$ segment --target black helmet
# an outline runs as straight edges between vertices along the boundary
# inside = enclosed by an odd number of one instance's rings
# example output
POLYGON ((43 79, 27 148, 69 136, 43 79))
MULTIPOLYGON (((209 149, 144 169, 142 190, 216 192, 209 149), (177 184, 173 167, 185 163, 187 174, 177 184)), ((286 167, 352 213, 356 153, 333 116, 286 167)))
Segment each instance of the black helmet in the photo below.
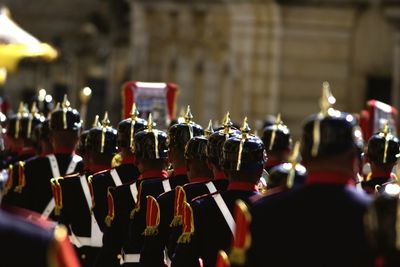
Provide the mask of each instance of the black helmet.
POLYGON ((86 130, 80 133, 79 141, 76 149, 76 153, 81 156, 85 155, 85 154, 87 151, 87 139, 90 130, 86 130))
POLYGON ((147 122, 143 119, 136 117, 140 114, 139 113, 134 103, 131 112, 131 118, 125 119, 121 121, 118 125, 117 129, 118 133, 117 142, 118 147, 123 148, 128 148, 133 146, 133 141, 135 133, 136 133, 146 128, 147 124, 147 122))
POLYGON ((266 160, 266 154, 262 140, 256 136, 249 134, 250 129, 247 123, 247 118, 245 118, 243 125, 241 129, 241 136, 235 135, 224 142, 222 156, 220 165, 226 170, 237 171, 254 171, 263 168, 264 164, 266 160))
POLYGON ((185 150, 185 159, 192 159, 201 161, 205 161, 207 159, 206 150, 208 141, 206 137, 204 136, 196 136, 189 140, 186 145, 185 150))
POLYGON ((342 153, 350 149, 355 148, 361 152, 363 145, 362 133, 357 121, 353 115, 335 110, 330 106, 335 102, 335 98, 331 95, 328 82, 324 82, 323 89, 323 95, 321 99, 321 106, 322 110, 320 113, 311 115, 306 121, 303 127, 301 152, 303 159, 315 158, 317 157, 335 155, 342 153))
POLYGON ((112 155, 117 152, 117 130, 110 126, 110 122, 108 118, 108 113, 106 112, 103 119, 100 127, 95 127, 90 129, 86 140, 86 150, 102 154, 107 154, 112 155))
POLYGON ((289 129, 281 120, 280 114, 279 113, 274 124, 266 126, 263 130, 262 140, 268 153, 269 151, 274 152, 287 151, 291 149, 291 142, 292 144, 291 135, 289 129))
POLYGON ((298 186, 304 184, 306 177, 306 168, 298 162, 302 161, 301 160, 300 155, 300 142, 296 142, 295 146, 289 158, 289 162, 280 164, 271 168, 267 181, 267 189, 273 188, 279 186, 285 186, 289 188, 293 186, 298 186))
MULTIPOLYGON (((270 171, 267 181, 267 189, 273 188, 278 186, 287 185, 288 181, 287 180, 292 170, 292 163, 284 163, 273 167, 270 171)), ((293 181, 294 181, 293 185, 296 186, 304 184, 306 177, 306 169, 303 165, 299 164, 295 164, 294 174, 293 181)))
POLYGON ((134 143, 133 152, 136 158, 149 159, 163 159, 167 158, 167 150, 168 152, 167 143, 167 136, 165 132, 158 130, 153 129, 153 123, 151 117, 151 112, 149 115, 149 119, 147 123, 147 129, 140 131, 134 135, 134 143))
POLYGON ((168 131, 168 148, 175 148, 179 149, 184 150, 187 142, 192 138, 196 136, 204 135, 204 131, 202 127, 192 121, 193 116, 190 111, 190 106, 188 106, 184 119, 185 121, 171 126, 168 131))
POLYGON ((228 139, 234 136, 239 136, 240 138, 240 131, 233 127, 232 125, 233 125, 230 119, 229 112, 225 115, 225 117, 223 121, 223 129, 217 131, 211 134, 208 138, 207 150, 206 151, 208 159, 214 164, 218 166, 220 165, 220 161, 222 157, 222 153, 224 142, 228 139))
POLYGON ((75 109, 72 109, 66 95, 65 94, 63 102, 60 108, 60 104, 58 103, 55 109, 51 114, 50 121, 50 129, 53 130, 61 131, 68 130, 76 131, 80 129, 81 127, 81 123, 80 116, 79 112, 75 109))
POLYGON ((50 120, 46 119, 40 124, 36 125, 33 131, 33 135, 32 139, 35 144, 38 145, 41 140, 48 140, 49 138, 49 131, 50 133, 49 125, 49 121, 50 120))
POLYGON ((399 146, 400 148, 399 140, 396 136, 392 135, 389 131, 388 124, 386 123, 383 130, 380 132, 375 134, 370 138, 368 142, 367 153, 368 158, 372 161, 379 164, 394 163, 396 162, 400 155, 399 146))
POLYGON ((33 138, 34 128, 40 124, 44 121, 44 117, 39 114, 35 103, 33 103, 31 113, 29 113, 27 107, 22 103, 20 103, 18 113, 14 115, 10 118, 7 130, 8 135, 14 138, 21 138, 30 140, 33 138))

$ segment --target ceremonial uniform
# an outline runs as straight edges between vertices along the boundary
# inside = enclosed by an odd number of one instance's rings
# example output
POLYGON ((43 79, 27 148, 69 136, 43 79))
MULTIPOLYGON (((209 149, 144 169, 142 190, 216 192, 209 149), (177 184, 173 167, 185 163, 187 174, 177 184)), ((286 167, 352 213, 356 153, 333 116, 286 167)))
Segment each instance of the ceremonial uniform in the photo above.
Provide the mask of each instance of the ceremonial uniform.
MULTIPOLYGON (((134 163, 134 156, 122 157, 120 165, 108 170, 102 171, 93 175, 90 179, 90 184, 93 201, 93 212, 101 228, 103 232, 105 227, 104 223, 107 213, 107 191, 109 187, 114 187, 129 183, 136 181, 139 176, 139 171, 134 163)), ((117 144, 119 148, 131 148, 133 144, 133 140, 134 134, 145 128, 147 124, 146 121, 137 117, 138 113, 136 107, 134 106, 131 112, 131 118, 123 120, 118 124, 117 135, 117 144)))
MULTIPOLYGON (((132 183, 119 186, 114 189, 109 187, 108 194, 108 212, 105 221, 107 226, 104 230, 103 245, 99 258, 95 266, 118 266, 119 259, 125 265, 133 264, 139 262, 139 254, 141 246, 140 240, 145 224, 142 214, 142 205, 145 205, 147 194, 159 194, 159 192, 148 192, 145 185, 147 181, 161 179, 166 179, 168 174, 165 170, 159 169, 157 170, 144 170, 141 174, 138 180, 132 183), (129 232, 129 223, 136 224, 129 232), (131 242, 133 237, 135 237, 135 242, 131 242)), ((152 125, 151 116, 149 116, 148 129, 136 133, 134 137, 134 156, 138 161, 143 160, 154 161, 160 163, 167 158, 166 134, 158 130, 153 130, 152 125)))
POLYGON ((392 184, 383 185, 381 189, 381 194, 378 195, 369 209, 365 217, 365 228, 367 232, 368 240, 373 252, 372 254, 374 266, 391 267, 400 266, 400 255, 398 226, 399 200, 400 186, 396 183, 390 183, 392 184))
POLYGON ((227 191, 215 193, 194 199, 190 204, 194 214, 189 213, 189 217, 194 216, 183 224, 183 229, 189 229, 188 223, 194 224, 190 232, 183 231, 175 251, 172 261, 172 266, 199 266, 199 258, 202 262, 202 266, 215 267, 218 250, 225 249, 229 249, 235 228, 235 222, 233 218, 233 211, 237 200, 240 199, 250 204, 253 197, 258 195, 257 184, 259 176, 262 172, 266 157, 264 146, 262 141, 257 137, 249 134, 249 128, 245 119, 242 129, 242 136, 232 136, 224 143, 221 164, 229 176, 233 172, 247 172, 252 178, 241 175, 240 180, 234 181, 230 181, 227 191))
POLYGON ((58 221, 68 227, 71 241, 74 245, 81 264, 81 266, 93 266, 95 260, 102 245, 102 234, 96 220, 91 212, 91 207, 92 203, 87 180, 88 174, 72 174, 74 175, 64 177, 54 178, 51 180, 55 202, 55 215, 58 216, 58 221))
MULTIPOLYGON (((77 172, 81 172, 83 168, 82 158, 74 154, 74 148, 61 146, 54 149, 54 154, 52 154, 29 161, 23 166, 23 170, 19 170, 19 183, 21 194, 19 203, 21 207, 34 211, 45 217, 55 217, 53 212, 55 205, 54 199, 52 193, 50 180, 54 177, 59 177, 77 172)), ((52 112, 50 120, 50 131, 54 134, 65 132, 77 133, 81 127, 81 123, 79 114, 77 110, 71 108, 68 101, 65 96, 62 106, 59 106, 52 112)))
POLYGON ((270 198, 263 198, 256 203, 251 210, 251 247, 247 254, 246 265, 252 267, 265 266, 267 261, 269 266, 365 266, 369 253, 363 228, 363 216, 370 202, 369 197, 365 194, 358 192, 353 185, 360 155, 363 144, 362 135, 355 119, 352 115, 335 110, 331 106, 334 99, 329 90, 328 84, 324 83, 321 105, 322 111, 318 114, 310 116, 306 121, 303 128, 301 154, 308 171, 306 185, 283 194, 276 194, 270 198), (309 166, 316 168, 310 172, 309 166), (348 158, 348 162, 343 161, 348 158))
POLYGON ((265 146, 267 152, 268 158, 265 168, 268 173, 272 167, 273 167, 283 163, 287 161, 287 155, 290 153, 292 144, 291 134, 289 128, 282 122, 280 114, 278 114, 275 123, 271 125, 267 125, 263 130, 262 140, 265 146))
POLYGON ((367 176, 361 183, 362 188, 369 194, 374 194, 377 189, 384 184, 392 181, 397 180, 396 176, 391 172, 393 167, 396 163, 400 155, 399 152, 400 144, 398 138, 389 132, 389 125, 385 124, 384 128, 378 133, 372 135, 368 142, 366 157, 368 161, 371 165, 371 172, 367 176))
POLYGON ((54 231, 50 230, 21 218, 7 213, 0 210, 0 239, 6 245, 2 247, 1 266, 55 266, 78 267, 79 263, 68 240, 66 230, 58 228, 54 231))
MULTIPOLYGON (((55 212, 59 217, 59 222, 67 226, 70 233, 70 238, 75 247, 80 259, 82 266, 92 267, 102 246, 102 235, 99 225, 92 212, 92 200, 89 187, 88 178, 91 173, 82 173, 64 177, 55 177, 51 181, 55 203, 55 212)), ((109 124, 107 112, 101 126, 97 126, 90 129, 86 135, 80 137, 85 141, 85 147, 80 147, 79 152, 90 158, 90 164, 89 169, 93 172, 95 167, 109 168, 111 163, 111 159, 117 151, 116 147, 117 133, 109 124), (109 165, 103 166, 99 163, 96 156, 106 157, 110 158, 109 165)))
POLYGON ((25 162, 33 160, 37 158, 35 148, 34 150, 35 142, 37 145, 37 141, 35 138, 35 127, 41 125, 44 120, 44 118, 37 113, 37 110, 34 104, 30 113, 28 113, 26 109, 21 107, 18 113, 10 119, 10 123, 8 129, 9 133, 13 138, 23 140, 24 146, 20 152, 13 158, 9 161, 9 165, 7 173, 7 179, 4 192, 5 196, 2 203, 10 206, 15 205, 19 205, 18 201, 21 190, 24 185, 20 184, 19 175, 24 169, 25 162))

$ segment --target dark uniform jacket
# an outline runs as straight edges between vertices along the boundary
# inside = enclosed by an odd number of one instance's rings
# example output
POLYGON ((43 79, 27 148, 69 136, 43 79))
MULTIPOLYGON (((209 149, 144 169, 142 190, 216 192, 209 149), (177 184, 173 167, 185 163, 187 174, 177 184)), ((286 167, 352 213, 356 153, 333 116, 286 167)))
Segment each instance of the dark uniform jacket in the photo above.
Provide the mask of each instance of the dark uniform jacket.
POLYGON ((269 266, 306 266, 310 267, 319 266, 365 266, 362 262, 368 258, 368 250, 363 225, 364 214, 371 201, 366 194, 358 192, 354 186, 349 184, 352 178, 338 173, 321 172, 307 175, 307 184, 303 187, 262 198, 255 204, 251 210, 252 215, 251 234, 252 243, 247 255, 247 266, 255 267, 266 266, 267 261, 269 266))
POLYGON ((255 196, 259 194, 254 184, 242 182, 231 182, 226 192, 216 193, 194 199, 191 205, 193 210, 194 228, 194 232, 189 243, 182 243, 177 245, 172 261, 172 266, 180 266, 184 267, 199 266, 199 258, 201 258, 204 267, 212 267, 216 266, 217 251, 222 250, 229 251, 232 241, 233 233, 228 223, 229 217, 233 220, 235 204, 239 198, 249 205, 251 205, 251 199, 255 196), (230 214, 223 215, 224 207, 220 207, 221 204, 216 203, 222 199, 228 209, 230 214))
POLYGON ((74 245, 82 266, 93 266, 95 259, 96 259, 102 245, 102 233, 99 228, 98 224, 91 211, 92 203, 87 178, 90 174, 74 174, 60 179, 56 178, 52 180, 53 194, 56 204, 55 212, 58 217, 58 221, 68 227, 71 241, 74 245))
MULTIPOLYGON (((150 194, 147 189, 145 184, 148 182, 158 180, 162 180, 167 178, 167 171, 149 171, 142 174, 137 181, 119 186, 115 188, 109 188, 108 193, 108 211, 105 220, 105 225, 103 239, 103 246, 95 266, 119 266, 119 262, 121 258, 121 250, 123 249, 125 254, 131 254, 136 248, 135 244, 129 244, 129 226, 131 222, 131 218, 137 219, 137 214, 142 209, 141 205, 146 202, 145 195, 143 198, 140 194, 150 194), (138 199, 140 200, 140 204, 138 203, 138 199), (138 212, 134 212, 135 208, 138 212)), ((156 195, 158 192, 154 192, 156 195)))
POLYGON ((123 164, 118 167, 97 173, 93 175, 90 179, 91 192, 93 200, 93 212, 97 221, 99 222, 100 229, 104 232, 105 226, 104 222, 107 215, 107 191, 109 187, 114 187, 129 183, 136 181, 139 176, 139 172, 136 166, 132 164, 123 164))
POLYGON ((7 173, 8 177, 4 189, 4 196, 2 200, 2 206, 19 206, 20 194, 22 189, 24 185, 19 183, 23 181, 19 180, 19 173, 24 170, 24 165, 29 161, 36 160, 39 156, 25 154, 19 157, 19 160, 8 166, 7 173), (25 158, 24 156, 29 156, 29 158, 25 158))
MULTIPOLYGON (((34 211, 42 215, 52 199, 52 190, 50 181, 54 176, 50 163, 49 156, 54 157, 57 163, 60 177, 70 173, 81 172, 83 169, 83 165, 82 158, 76 155, 69 153, 58 153, 54 154, 51 154, 45 157, 39 157, 25 163, 23 171, 19 172, 19 183, 22 187, 18 203, 20 207, 34 211), (75 166, 76 166, 68 171, 69 166, 75 166), (73 160, 75 164, 70 165, 73 160)), ((50 210, 49 214, 51 218, 54 218, 54 212, 50 210)))
MULTIPOLYGON (((164 266, 164 250, 166 249, 168 258, 171 258, 175 249, 176 243, 181 233, 181 225, 174 225, 173 221, 174 217, 175 191, 171 191, 160 195, 157 200, 160 207, 160 225, 159 223, 157 234, 153 236, 146 236, 142 247, 140 259, 141 266, 164 266)), ((209 178, 198 179, 193 179, 193 182, 185 184, 183 187, 186 197, 186 201, 190 201, 199 196, 226 190, 229 183, 227 179, 219 179, 210 181, 209 178), (210 191, 210 187, 207 187, 206 183, 212 183, 215 191, 210 191)))
POLYGON ((361 182, 361 185, 364 191, 369 194, 374 194, 377 189, 378 189, 377 186, 381 186, 386 183, 396 180, 394 174, 378 174, 370 173, 366 178, 366 179, 361 182))
MULTIPOLYGON (((45 157, 41 157, 25 163, 23 172, 19 172, 19 180, 23 181, 22 184, 24 184, 21 194, 20 206, 22 207, 36 212, 42 214, 52 199, 52 193, 50 180, 55 177, 54 176, 50 163, 49 156, 54 156, 56 160, 60 176, 64 176, 69 173, 79 172, 83 170, 83 164, 82 160, 79 156, 69 153, 55 153, 45 157), (68 169, 70 165, 74 160, 76 163, 74 168, 69 170, 68 169), (25 177, 21 177, 22 174, 25 177)), ((52 216, 53 212, 51 212, 52 216)))
POLYGON ((1 254, 1 266, 56 266, 78 267, 79 264, 73 251, 67 239, 61 236, 55 237, 54 231, 41 226, 16 216, 0 211, 0 239, 3 244, 1 254))

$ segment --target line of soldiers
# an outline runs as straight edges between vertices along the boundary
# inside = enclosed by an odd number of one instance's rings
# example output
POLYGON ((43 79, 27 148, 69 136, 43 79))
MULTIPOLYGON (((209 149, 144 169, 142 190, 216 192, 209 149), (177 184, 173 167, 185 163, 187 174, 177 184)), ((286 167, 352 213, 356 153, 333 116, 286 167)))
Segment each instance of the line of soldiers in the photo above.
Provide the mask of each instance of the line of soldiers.
MULTIPOLYGON (((63 266, 180 266, 184 267, 247 266, 399 266, 398 203, 400 188, 393 170, 400 155, 400 142, 392 133, 387 123, 381 132, 372 135, 365 147, 357 120, 353 115, 333 109, 334 98, 325 82, 321 99, 321 111, 308 117, 303 127, 302 140, 293 146, 290 131, 278 115, 275 122, 265 127, 261 139, 252 133, 245 117, 241 126, 235 128, 227 112, 220 127, 214 130, 211 121, 206 129, 195 123, 189 107, 183 117, 165 131, 156 128, 150 114, 146 121, 139 117, 139 112, 133 104, 130 118, 120 121, 116 130, 112 127, 106 112, 100 122, 98 115, 89 130, 83 131, 79 112, 71 107, 67 97, 55 107, 46 120, 34 105, 30 112, 22 103, 17 113, 7 120, 5 136, 7 151, 2 153, 2 208, 8 210, 23 209, 31 212, 18 212, 34 223, 16 219, 37 228, 49 236, 35 246, 36 239, 24 233, 29 242, 7 236, 17 251, 30 250, 28 258, 0 252, 7 266, 19 265, 52 266, 49 262, 63 266), (369 162, 371 172, 365 177, 360 176, 360 170, 364 162, 369 162), (76 253, 71 255, 71 248, 66 237, 67 233, 76 253), (47 226, 37 226, 38 222, 47 226), (55 249, 50 244, 58 244, 55 249)), ((3 230, 2 221, 11 216, 2 211, 0 215, 0 235, 3 230)))

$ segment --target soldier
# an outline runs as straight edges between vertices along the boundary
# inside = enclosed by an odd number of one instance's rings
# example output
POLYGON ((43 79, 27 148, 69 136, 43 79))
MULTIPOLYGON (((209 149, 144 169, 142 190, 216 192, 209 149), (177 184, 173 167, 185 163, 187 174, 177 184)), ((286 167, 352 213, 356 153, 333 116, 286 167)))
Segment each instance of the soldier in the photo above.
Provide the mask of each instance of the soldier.
POLYGON ((32 139, 34 130, 36 126, 44 121, 44 117, 41 116, 38 112, 36 105, 32 106, 31 112, 29 112, 26 106, 21 101, 17 114, 13 115, 9 120, 7 130, 7 134, 9 138, 11 153, 13 155, 9 161, 5 164, 8 166, 17 162, 26 160, 27 159, 33 157, 36 153, 32 139))
MULTIPOLYGON (((172 262, 172 266, 199 266, 199 258, 202 259, 203 266, 215 267, 217 254, 220 249, 228 250, 235 228, 235 223, 233 219, 233 209, 237 200, 241 199, 247 203, 250 203, 250 199, 255 195, 259 194, 256 186, 262 173, 266 158, 266 154, 263 142, 257 137, 249 134, 250 129, 245 118, 241 131, 241 136, 235 136, 230 138, 224 143, 223 148, 222 165, 229 178, 230 182, 227 191, 208 195, 194 199, 191 205, 194 214, 187 215, 194 217, 188 221, 193 220, 194 225, 190 232, 184 232, 180 238, 172 262), (185 234, 190 238, 183 238, 185 234)), ((186 228, 186 222, 183 228, 186 228)))
POLYGON ((81 127, 80 117, 78 111, 70 107, 70 104, 65 94, 62 105, 58 104, 55 110, 51 113, 50 122, 50 140, 54 150, 54 154, 47 155, 46 157, 40 157, 27 162, 20 167, 18 179, 20 180, 21 194, 20 206, 27 209, 40 213, 45 218, 49 217, 53 212, 55 205, 50 184, 50 179, 54 177, 59 177, 76 172, 82 171, 83 167, 82 158, 74 153, 75 148, 77 143, 81 127))
POLYGON ((7 245, 3 246, 1 256, 2 266, 46 266, 51 267, 55 266, 64 267, 76 267, 80 266, 75 254, 69 242, 66 229, 62 227, 57 227, 53 230, 47 228, 14 215, 12 215, 0 210, 0 234, 2 242, 7 245))
POLYGON ((370 165, 371 171, 367 176, 364 181, 361 182, 362 187, 367 193, 372 194, 383 184, 397 179, 395 175, 392 171, 393 168, 397 162, 400 153, 399 149, 400 145, 398 138, 389 132, 389 126, 387 122, 381 132, 372 135, 368 142, 367 151, 365 155, 367 161, 370 165))
POLYGON ((233 123, 231 121, 229 112, 227 112, 224 118, 222 125, 222 129, 217 131, 209 136, 208 141, 206 153, 207 153, 207 160, 209 167, 213 172, 214 180, 226 180, 228 179, 225 174, 223 167, 220 160, 222 156, 222 152, 224 143, 227 139, 232 137, 235 135, 240 135, 240 131, 233 127, 233 123))
POLYGON ((363 216, 370 202, 368 196, 355 190, 354 184, 359 168, 361 151, 363 144, 362 135, 356 120, 351 114, 335 110, 330 106, 336 101, 329 91, 329 85, 325 82, 323 86, 323 95, 321 99, 321 112, 310 116, 306 121, 303 128, 301 153, 304 165, 308 172, 307 180, 305 186, 273 198, 263 198, 256 203, 251 210, 252 217, 251 232, 251 246, 247 256, 246 266, 256 267, 265 265, 266 259, 269 266, 362 266, 368 255, 368 249, 363 228, 363 216))
MULTIPOLYGON (((175 212, 176 195, 183 196, 185 193, 188 200, 200 195, 210 193, 210 188, 213 192, 214 187, 219 190, 226 189, 228 181, 220 166, 219 159, 221 154, 223 142, 228 138, 236 133, 232 126, 228 112, 225 117, 223 125, 224 129, 213 134, 211 123, 205 131, 209 138, 207 143, 203 138, 191 141, 193 146, 197 143, 193 141, 201 142, 198 144, 207 144, 205 151, 206 155, 201 155, 200 149, 193 149, 192 151, 198 151, 199 155, 191 156, 191 152, 185 154, 202 162, 202 157, 206 159, 205 162, 213 172, 214 180, 208 183, 193 183, 194 179, 190 179, 191 182, 183 187, 179 187, 177 191, 173 190, 160 195, 157 199, 157 203, 160 207, 160 221, 157 227, 157 231, 147 231, 145 235, 145 241, 142 248, 140 261, 143 266, 163 266, 164 262, 164 249, 166 248, 168 262, 175 249, 176 241, 180 235, 181 222, 176 219, 180 215, 175 212)), ((155 227, 148 223, 147 228, 155 227)), ((191 177, 195 178, 195 176, 192 172, 191 177)), ((174 137, 173 140, 181 140, 174 137)), ((204 171, 207 171, 203 165, 204 171)), ((185 126, 180 129, 185 129, 185 126)))
POLYGON ((381 194, 377 196, 373 203, 370 207, 365 217, 365 226, 368 236, 368 240, 373 250, 373 258, 374 266, 387 267, 391 267, 400 266, 400 252, 399 241, 400 237, 398 231, 399 215, 400 209, 399 205, 400 191, 400 186, 396 183, 389 183, 389 184, 382 186, 381 194))
POLYGON ((91 175, 91 170, 93 171, 95 166, 103 168, 110 168, 112 159, 117 151, 117 131, 110 126, 107 113, 107 111, 101 125, 90 129, 87 135, 81 138, 85 139, 86 146, 80 148, 80 152, 84 153, 84 157, 88 158, 90 163, 90 169, 87 173, 83 172, 64 177, 58 177, 51 180, 54 198, 56 203, 55 212, 59 222, 67 226, 70 231, 70 239, 74 245, 82 266, 93 266, 102 245, 102 233, 92 212, 92 202, 87 178, 91 175))
POLYGON ((153 124, 150 113, 146 131, 145 129, 135 134, 133 150, 136 164, 141 174, 137 181, 116 187, 115 189, 109 187, 108 194, 108 213, 105 221, 107 226, 104 230, 103 245, 101 252, 95 266, 120 266, 119 261, 124 264, 132 264, 139 262, 141 243, 132 243, 128 240, 129 224, 133 219, 132 223, 137 223, 133 233, 129 235, 141 235, 145 226, 144 218, 140 212, 141 206, 146 200, 141 193, 143 181, 166 179, 168 174, 165 169, 167 156, 167 137, 164 131, 153 129, 153 124))
POLYGON ((280 113, 278 114, 274 124, 266 126, 263 131, 262 140, 265 146, 267 152, 268 158, 266 162, 265 168, 268 173, 271 168, 280 164, 287 162, 288 158, 290 154, 292 143, 291 135, 288 127, 282 122, 280 113))
POLYGON ((89 180, 92 192, 92 197, 94 202, 93 211, 97 221, 99 222, 100 227, 104 232, 105 225, 104 225, 107 214, 107 191, 109 187, 114 187, 135 181, 139 177, 139 172, 135 164, 132 150, 133 144, 134 134, 146 128, 147 123, 146 121, 138 117, 138 111, 134 104, 131 111, 131 118, 123 120, 118 124, 117 144, 120 151, 115 158, 119 159, 118 166, 95 174, 89 180))
POLYGON ((10 164, 8 170, 8 176, 4 193, 5 195, 2 204, 4 206, 12 206, 19 205, 19 194, 24 186, 23 181, 19 179, 19 174, 23 169, 25 164, 30 161, 35 160, 40 152, 37 145, 37 141, 35 138, 35 127, 40 126, 44 119, 37 111, 36 104, 33 105, 30 113, 27 113, 27 110, 21 102, 19 113, 14 117, 10 119, 9 131, 13 136, 13 143, 22 146, 17 156, 10 160, 10 164))
POLYGON ((300 143, 297 141, 292 152, 292 154, 289 158, 289 162, 277 165, 271 169, 267 180, 267 187, 266 195, 269 195, 281 192, 304 184, 306 179, 306 170, 304 166, 299 163, 300 159, 299 155, 300 143))
POLYGON ((42 124, 37 125, 34 129, 34 141, 37 147, 37 151, 39 156, 44 157, 48 155, 53 153, 53 148, 49 138, 50 130, 49 119, 45 119, 42 124))

